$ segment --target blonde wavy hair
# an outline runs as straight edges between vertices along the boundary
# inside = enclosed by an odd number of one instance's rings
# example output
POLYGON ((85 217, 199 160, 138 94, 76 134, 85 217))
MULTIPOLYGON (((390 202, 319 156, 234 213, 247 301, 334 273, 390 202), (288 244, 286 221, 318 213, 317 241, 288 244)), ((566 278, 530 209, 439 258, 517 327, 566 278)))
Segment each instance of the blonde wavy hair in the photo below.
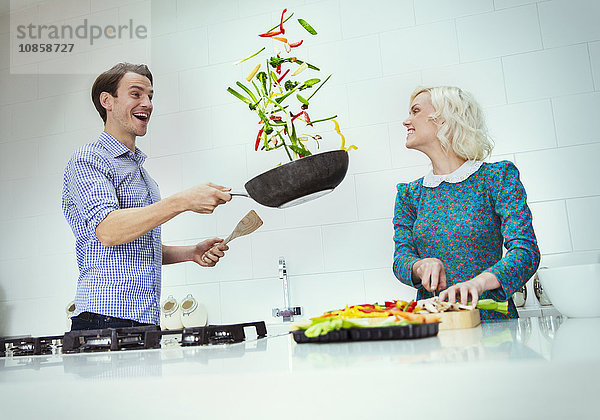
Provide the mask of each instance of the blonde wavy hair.
POLYGON ((411 95, 410 104, 421 93, 426 92, 430 94, 432 104, 436 112, 428 116, 439 127, 437 136, 445 153, 451 148, 457 156, 467 160, 483 160, 489 156, 494 146, 493 142, 488 134, 483 112, 481 107, 470 93, 457 87, 447 86, 440 86, 436 87, 418 87, 411 95), (440 119, 446 122, 442 124, 438 123, 440 119))

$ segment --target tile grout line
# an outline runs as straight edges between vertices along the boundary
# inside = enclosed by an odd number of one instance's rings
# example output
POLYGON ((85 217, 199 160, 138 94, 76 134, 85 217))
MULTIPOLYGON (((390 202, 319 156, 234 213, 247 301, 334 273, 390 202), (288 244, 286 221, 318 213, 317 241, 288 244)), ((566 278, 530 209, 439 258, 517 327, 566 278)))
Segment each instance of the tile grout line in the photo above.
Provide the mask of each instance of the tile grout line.
POLYGON ((567 203, 567 199, 566 198, 563 202, 563 207, 565 211, 567 228, 569 234, 569 238, 571 250, 571 252, 574 252, 574 247, 573 234, 572 232, 570 220, 568 207, 567 203))

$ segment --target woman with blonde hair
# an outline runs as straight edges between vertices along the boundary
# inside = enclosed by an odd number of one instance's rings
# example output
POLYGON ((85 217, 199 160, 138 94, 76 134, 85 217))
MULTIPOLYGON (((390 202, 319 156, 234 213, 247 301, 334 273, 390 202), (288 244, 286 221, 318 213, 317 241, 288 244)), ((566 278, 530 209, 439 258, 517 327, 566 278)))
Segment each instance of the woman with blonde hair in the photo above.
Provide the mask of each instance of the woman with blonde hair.
POLYGON ((419 87, 411 96, 408 118, 403 123, 407 130, 406 147, 427 154, 433 168, 427 175, 407 184, 398 184, 394 220, 395 234, 394 273, 401 282, 417 288, 418 299, 430 297, 439 292, 440 299, 476 305, 479 298, 491 298, 498 301, 509 300, 509 313, 505 316, 497 312, 483 311, 482 320, 519 317, 511 297, 535 272, 539 264, 540 255, 532 225, 531 213, 526 202, 526 194, 516 167, 509 160, 489 164, 482 161, 490 155, 493 145, 488 135, 482 110, 471 94, 456 87, 419 87), (503 257, 502 244, 507 249, 503 257))

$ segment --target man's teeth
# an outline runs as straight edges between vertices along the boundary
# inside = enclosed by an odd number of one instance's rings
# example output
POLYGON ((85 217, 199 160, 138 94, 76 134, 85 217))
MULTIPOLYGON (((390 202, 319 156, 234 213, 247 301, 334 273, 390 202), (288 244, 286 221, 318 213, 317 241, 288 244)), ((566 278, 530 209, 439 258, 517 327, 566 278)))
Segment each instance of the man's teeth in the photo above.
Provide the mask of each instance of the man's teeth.
POLYGON ((148 118, 149 116, 149 114, 145 113, 135 113, 133 114, 135 117, 142 118, 148 118))

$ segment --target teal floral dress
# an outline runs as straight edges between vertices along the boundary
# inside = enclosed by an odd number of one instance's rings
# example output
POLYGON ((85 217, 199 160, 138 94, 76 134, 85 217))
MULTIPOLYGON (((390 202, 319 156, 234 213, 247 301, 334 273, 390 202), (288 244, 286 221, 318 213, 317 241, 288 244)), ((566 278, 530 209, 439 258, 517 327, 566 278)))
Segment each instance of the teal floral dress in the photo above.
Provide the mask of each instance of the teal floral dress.
POLYGON ((407 184, 398 184, 393 223, 395 230, 394 274, 402 282, 418 289, 416 298, 421 299, 433 296, 419 284, 415 286, 412 281, 412 266, 417 260, 425 258, 438 258, 445 266, 448 286, 471 279, 484 271, 492 272, 501 284, 500 288, 483 293, 481 299, 489 298, 499 301, 509 300, 509 311, 507 315, 489 311, 481 311, 482 321, 519 317, 511 297, 535 272, 539 264, 540 254, 532 224, 532 217, 526 201, 526 194, 516 167, 509 161, 490 163, 467 161, 460 169, 446 178, 431 174, 407 184), (503 244, 507 251, 503 257, 503 244))

